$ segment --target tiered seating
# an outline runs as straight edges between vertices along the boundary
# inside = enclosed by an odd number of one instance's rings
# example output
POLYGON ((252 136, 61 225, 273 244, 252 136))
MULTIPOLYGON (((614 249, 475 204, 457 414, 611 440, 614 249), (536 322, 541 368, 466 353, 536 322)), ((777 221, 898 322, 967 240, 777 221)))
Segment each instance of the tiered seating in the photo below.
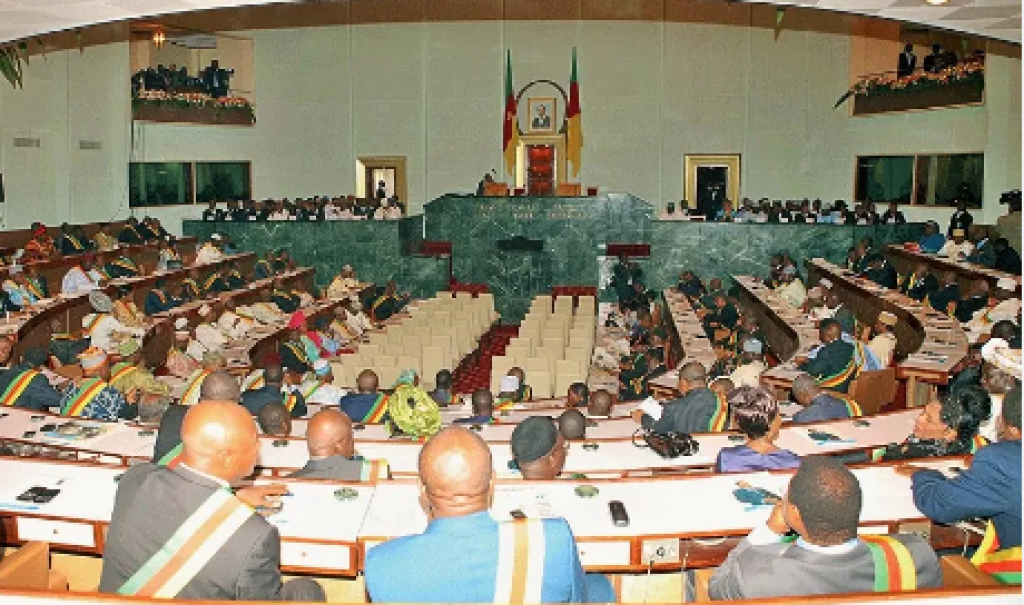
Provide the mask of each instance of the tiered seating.
POLYGON ((497 393, 499 380, 514 366, 524 368, 535 399, 550 399, 556 393, 564 393, 573 382, 586 380, 589 363, 593 350, 596 319, 596 302, 593 296, 581 296, 577 307, 573 308, 573 298, 561 297, 553 300, 548 294, 534 298, 530 309, 519 328, 519 335, 511 340, 503 356, 492 357, 491 376, 491 390, 497 393))
POLYGON ((421 377, 421 384, 427 388, 433 388, 435 374, 442 369, 454 369, 462 359, 476 349, 480 339, 489 329, 496 318, 493 295, 484 292, 475 298, 470 293, 459 292, 453 297, 451 292, 444 291, 429 299, 415 302, 407 307, 407 316, 402 320, 369 333, 367 343, 361 344, 354 353, 341 356, 333 363, 336 378, 344 385, 354 385, 359 372, 366 368, 374 370, 382 387, 390 387, 403 369, 414 369, 421 377))

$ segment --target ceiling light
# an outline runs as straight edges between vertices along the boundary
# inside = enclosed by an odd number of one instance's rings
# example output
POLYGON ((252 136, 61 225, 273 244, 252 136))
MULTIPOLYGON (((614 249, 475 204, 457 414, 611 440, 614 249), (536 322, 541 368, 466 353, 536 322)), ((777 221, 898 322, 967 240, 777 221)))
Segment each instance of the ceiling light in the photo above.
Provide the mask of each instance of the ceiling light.
POLYGON ((925 0, 927 4, 934 6, 941 6, 946 4, 950 1, 948 0, 925 0))
POLYGON ((158 30, 153 33, 152 40, 154 44, 157 48, 162 48, 166 41, 166 35, 162 30, 158 30))

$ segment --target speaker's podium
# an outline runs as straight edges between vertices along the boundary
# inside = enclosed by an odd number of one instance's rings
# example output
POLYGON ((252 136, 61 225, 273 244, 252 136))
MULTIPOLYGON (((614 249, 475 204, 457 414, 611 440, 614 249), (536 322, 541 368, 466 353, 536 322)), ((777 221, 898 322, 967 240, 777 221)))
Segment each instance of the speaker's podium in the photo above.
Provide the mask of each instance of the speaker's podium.
POLYGON ((509 197, 509 187, 508 183, 502 182, 485 182, 483 186, 483 196, 488 197, 509 197))

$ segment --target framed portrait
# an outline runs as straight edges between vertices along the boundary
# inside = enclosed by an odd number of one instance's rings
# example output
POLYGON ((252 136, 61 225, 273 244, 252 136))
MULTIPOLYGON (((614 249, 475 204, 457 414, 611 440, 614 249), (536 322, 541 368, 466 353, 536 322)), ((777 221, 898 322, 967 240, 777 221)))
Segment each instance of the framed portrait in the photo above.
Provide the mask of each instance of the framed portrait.
POLYGON ((528 99, 528 132, 533 133, 552 133, 556 132, 557 126, 557 99, 554 97, 537 97, 528 99))

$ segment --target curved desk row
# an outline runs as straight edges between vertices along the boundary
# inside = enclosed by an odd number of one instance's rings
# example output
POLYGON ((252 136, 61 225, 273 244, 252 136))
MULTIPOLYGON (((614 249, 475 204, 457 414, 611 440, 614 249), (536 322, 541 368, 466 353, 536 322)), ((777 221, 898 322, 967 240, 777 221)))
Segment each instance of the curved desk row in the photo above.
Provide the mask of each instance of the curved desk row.
POLYGON ((669 327, 669 335, 675 350, 680 351, 679 362, 676 367, 649 382, 650 393, 656 398, 664 400, 678 397, 678 367, 693 360, 709 368, 715 363, 717 356, 712 343, 705 331, 701 320, 689 299, 675 288, 665 288, 662 293, 668 314, 667 323, 669 327))
MULTIPOLYGON (((590 570, 641 571, 649 569, 641 554, 665 540, 744 535, 767 518, 769 508, 742 504, 733 493, 740 481, 783 495, 792 472, 767 472, 724 475, 540 482, 498 480, 491 515, 504 520, 517 508, 530 517, 565 517, 578 542, 582 564, 590 570), (621 500, 631 519, 628 527, 615 527, 608 513, 609 500, 621 500), (585 498, 576 494, 581 484, 595 488, 597 493, 585 498)), ((281 512, 267 519, 279 529, 282 539, 282 565, 283 571, 354 577, 362 567, 366 550, 388 539, 423 531, 428 521, 419 504, 420 488, 414 479, 372 484, 349 484, 357 496, 344 502, 333 496, 340 482, 281 478, 294 496, 287 499, 281 512)), ((0 493, 0 510, 9 542, 44 540, 56 549, 95 554, 102 553, 121 468, 80 463, 0 458, 0 474, 6 478, 0 493), (36 485, 60 489, 60 493, 47 504, 26 504, 16 501, 19 494, 36 485)), ((912 501, 910 480, 894 473, 888 464, 853 468, 863 489, 862 533, 892 533, 905 523, 925 520, 912 501)), ((968 465, 964 458, 926 460, 921 464, 944 470, 968 465)), ((684 560, 678 556, 655 567, 662 570, 681 569, 684 560)))
POLYGON ((1010 278, 1016 282, 1018 296, 1021 291, 1021 277, 1008 273, 966 261, 959 261, 935 254, 929 254, 918 251, 910 250, 901 245, 891 244, 885 248, 886 255, 901 275, 909 273, 919 264, 924 264, 939 272, 952 272, 956 274, 962 292, 969 291, 972 282, 985 279, 993 290, 998 280, 1004 278, 1010 278))
POLYGON ((908 380, 907 401, 913 404, 920 403, 917 382, 943 385, 947 383, 950 370, 966 356, 968 351, 968 337, 958 322, 896 291, 881 287, 867 279, 855 277, 848 271, 822 259, 807 260, 809 279, 816 283, 821 277, 829 278, 839 296, 854 312, 859 322, 866 325, 873 325, 880 311, 889 311, 897 316, 898 322, 894 330, 897 340, 896 356, 898 377, 908 380))
MULTIPOLYGON (((151 457, 156 438, 154 428, 137 425, 78 420, 77 424, 98 427, 98 434, 89 438, 65 438, 53 433, 44 434, 40 429, 44 424, 63 424, 69 419, 11 407, 0 413, 0 439, 17 443, 34 445, 62 452, 81 460, 124 464, 133 459, 147 459, 151 457)), ((713 469, 719 450, 743 442, 727 432, 693 435, 701 447, 695 455, 668 459, 662 458, 631 437, 593 437, 570 445, 563 473, 612 478, 713 469)), ((903 441, 911 433, 919 410, 903 410, 860 419, 846 419, 806 425, 789 425, 782 428, 776 445, 802 455, 809 455, 871 449, 903 441), (822 441, 821 433, 832 436, 822 441)), ((361 439, 357 432, 357 451, 366 458, 388 460, 393 476, 416 476, 421 442, 407 439, 361 439)), ((264 475, 283 476, 305 465, 308 460, 307 444, 303 438, 293 437, 283 439, 261 436, 259 465, 264 475)), ((514 478, 520 475, 511 465, 512 457, 508 440, 489 441, 495 473, 501 477, 514 478)), ((608 420, 614 427, 633 420, 608 420)))

